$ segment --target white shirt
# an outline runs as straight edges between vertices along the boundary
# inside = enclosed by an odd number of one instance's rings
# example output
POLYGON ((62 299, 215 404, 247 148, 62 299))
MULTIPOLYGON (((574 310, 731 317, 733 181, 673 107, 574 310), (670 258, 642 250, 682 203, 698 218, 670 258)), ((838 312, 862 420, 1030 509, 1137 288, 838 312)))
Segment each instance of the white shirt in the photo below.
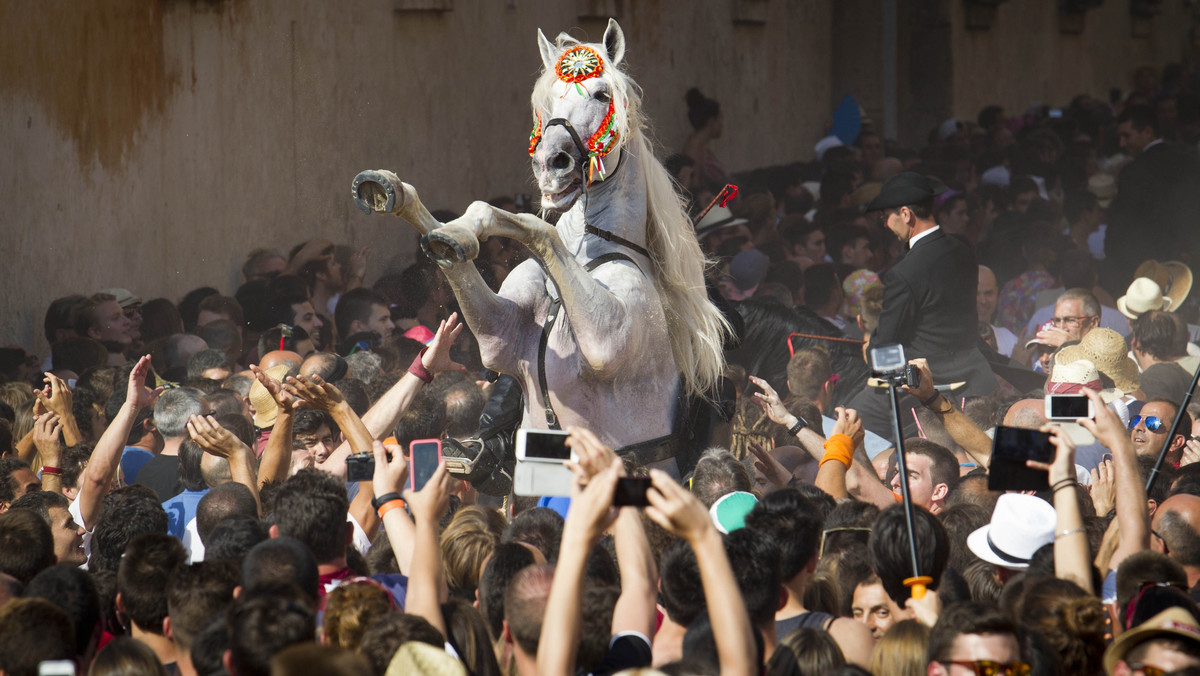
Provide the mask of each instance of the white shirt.
POLYGON ((909 240, 909 249, 913 248, 919 240, 934 232, 940 230, 940 225, 936 225, 930 229, 913 236, 909 240))
POLYGON ((997 344, 997 352, 1005 356, 1011 357, 1012 351, 1016 344, 1018 339, 1016 335, 1011 331, 1005 328, 992 325, 997 344))

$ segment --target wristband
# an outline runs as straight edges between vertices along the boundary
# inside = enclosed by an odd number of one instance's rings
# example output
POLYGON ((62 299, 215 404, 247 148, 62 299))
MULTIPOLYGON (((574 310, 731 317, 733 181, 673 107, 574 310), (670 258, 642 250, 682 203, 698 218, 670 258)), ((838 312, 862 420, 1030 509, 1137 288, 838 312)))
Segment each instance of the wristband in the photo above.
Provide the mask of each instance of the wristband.
POLYGON ((402 509, 407 507, 406 502, 402 499, 394 499, 379 507, 377 512, 381 520, 387 513, 396 509, 402 509))
POLYGON ((402 496, 396 492, 390 492, 380 496, 374 497, 373 498, 371 503, 373 508, 377 510, 387 503, 393 500, 401 500, 402 496))
POLYGON ((41 470, 41 474, 46 474, 58 476, 62 476, 62 471, 59 467, 43 466, 41 470))
POLYGON ((808 422, 803 418, 797 415, 797 421, 790 427, 788 431, 791 436, 795 436, 801 430, 808 426, 808 422))
POLYGON ((422 363, 422 358, 429 348, 427 347, 421 350, 407 369, 407 372, 417 377, 422 381, 427 384, 432 382, 434 378, 434 374, 427 370, 422 363))
POLYGON ((1064 537, 1079 533, 1086 533, 1086 529, 1082 528, 1077 528, 1075 529, 1059 531, 1060 532, 1056 533, 1056 537, 1064 537))
POLYGON ((1053 493, 1056 493, 1060 490, 1069 487, 1073 488, 1077 481, 1075 478, 1064 478, 1054 483, 1051 487, 1053 493))
POLYGON ((852 439, 847 435, 841 433, 832 435, 824 444, 825 452, 824 456, 819 463, 819 467, 830 461, 837 461, 843 464, 849 470, 853 459, 853 451, 854 445, 852 439))
POLYGON ((940 395, 942 394, 935 389, 933 395, 927 399, 921 402, 922 406, 928 408, 934 403, 940 395))

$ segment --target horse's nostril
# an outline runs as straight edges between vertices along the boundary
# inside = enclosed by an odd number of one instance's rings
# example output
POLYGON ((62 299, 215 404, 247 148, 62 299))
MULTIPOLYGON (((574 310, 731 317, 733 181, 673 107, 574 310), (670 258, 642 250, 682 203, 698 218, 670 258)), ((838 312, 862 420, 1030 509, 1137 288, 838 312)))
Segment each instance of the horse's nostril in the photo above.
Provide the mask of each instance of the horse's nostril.
POLYGON ((569 154, 565 152, 558 152, 551 157, 547 165, 550 168, 558 171, 569 169, 571 165, 571 159, 569 154))

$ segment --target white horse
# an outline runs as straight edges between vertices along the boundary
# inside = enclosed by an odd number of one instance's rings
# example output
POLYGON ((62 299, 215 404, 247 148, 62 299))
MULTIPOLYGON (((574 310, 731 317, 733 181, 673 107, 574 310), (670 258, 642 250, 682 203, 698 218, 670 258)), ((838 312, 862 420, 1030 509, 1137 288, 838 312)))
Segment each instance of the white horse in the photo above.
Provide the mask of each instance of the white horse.
POLYGON ((730 327, 706 295, 703 277, 705 260, 671 178, 653 154, 645 135, 639 88, 619 67, 625 52, 624 35, 616 22, 610 19, 602 44, 582 44, 563 33, 552 44, 539 29, 539 46, 544 67, 531 96, 534 124, 529 147, 543 210, 565 212, 554 226, 531 214, 513 214, 477 201, 460 218, 442 226, 421 206, 415 190, 387 171, 362 172, 354 181, 352 194, 364 212, 390 212, 402 217, 423 233, 422 246, 443 268, 469 326, 477 337, 484 365, 521 381, 525 392, 524 428, 588 427, 614 449, 660 441, 672 433, 672 414, 678 386, 687 394, 704 395, 720 376, 724 366, 721 342, 730 327), (523 242, 533 256, 510 272, 497 295, 489 290, 473 263, 481 241, 495 235, 523 242))

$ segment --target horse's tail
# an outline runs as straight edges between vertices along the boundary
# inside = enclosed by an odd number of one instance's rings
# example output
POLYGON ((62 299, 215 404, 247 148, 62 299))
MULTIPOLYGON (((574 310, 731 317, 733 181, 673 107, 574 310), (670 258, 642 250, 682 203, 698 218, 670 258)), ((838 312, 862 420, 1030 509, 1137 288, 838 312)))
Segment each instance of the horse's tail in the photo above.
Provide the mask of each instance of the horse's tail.
POLYGON ((647 240, 654 264, 654 280, 663 303, 674 359, 689 394, 705 396, 722 375, 725 367, 723 348, 724 339, 732 330, 728 322, 707 296, 704 281, 704 268, 708 263, 695 236, 693 227, 669 174, 653 154, 644 135, 636 133, 631 149, 642 161, 647 191, 647 240))

